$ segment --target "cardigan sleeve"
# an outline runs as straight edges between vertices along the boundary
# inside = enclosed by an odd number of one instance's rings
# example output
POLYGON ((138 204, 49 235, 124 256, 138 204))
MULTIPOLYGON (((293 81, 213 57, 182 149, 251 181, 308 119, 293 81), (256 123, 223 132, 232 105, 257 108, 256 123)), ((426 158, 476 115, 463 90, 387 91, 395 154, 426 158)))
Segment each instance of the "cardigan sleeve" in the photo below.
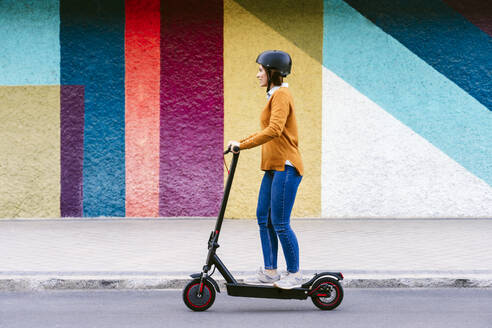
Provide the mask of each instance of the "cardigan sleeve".
POLYGON ((247 137, 240 140, 239 142, 242 143, 246 141, 251 138, 255 137, 259 132, 255 132, 255 133, 247 137))
POLYGON ((240 149, 247 149, 259 146, 273 139, 278 137, 282 134, 289 112, 290 108, 289 103, 289 99, 287 95, 278 91, 274 93, 271 103, 271 113, 268 126, 261 131, 256 133, 245 139, 240 143, 240 149))

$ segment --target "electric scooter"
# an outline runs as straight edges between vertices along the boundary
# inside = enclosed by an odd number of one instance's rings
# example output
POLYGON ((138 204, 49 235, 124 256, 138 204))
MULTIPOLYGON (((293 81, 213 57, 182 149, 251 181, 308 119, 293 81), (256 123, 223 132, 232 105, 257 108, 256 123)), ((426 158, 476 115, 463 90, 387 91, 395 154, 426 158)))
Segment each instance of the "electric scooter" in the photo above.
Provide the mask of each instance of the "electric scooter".
MULTIPOLYGON (((324 272, 314 275, 314 277, 297 288, 287 289, 276 288, 272 285, 250 284, 242 283, 237 281, 217 255, 216 251, 219 246, 218 241, 226 207, 239 156, 239 147, 234 149, 232 161, 226 185, 219 215, 216 222, 215 230, 211 232, 208 242, 208 252, 206 263, 203 267, 202 272, 191 275, 192 279, 183 290, 183 300, 187 307, 194 311, 204 311, 211 307, 215 299, 216 291, 220 293, 219 284, 211 277, 217 268, 226 281, 227 294, 231 296, 260 298, 283 299, 294 299, 303 300, 310 297, 315 306, 322 310, 331 310, 336 308, 342 302, 343 296, 343 289, 340 281, 344 279, 341 272, 324 272), (213 272, 209 273, 213 266, 213 272)), ((231 152, 231 146, 223 153, 225 155, 231 152)))

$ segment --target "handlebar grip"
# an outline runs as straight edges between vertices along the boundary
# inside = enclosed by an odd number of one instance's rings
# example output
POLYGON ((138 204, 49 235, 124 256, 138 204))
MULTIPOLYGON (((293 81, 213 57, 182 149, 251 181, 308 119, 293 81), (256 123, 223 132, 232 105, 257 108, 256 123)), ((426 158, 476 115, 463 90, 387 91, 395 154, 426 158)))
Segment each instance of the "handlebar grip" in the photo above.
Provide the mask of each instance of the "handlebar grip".
POLYGON ((238 146, 237 146, 232 147, 232 150, 230 145, 227 149, 227 150, 224 151, 224 155, 225 155, 231 152, 231 151, 238 152, 240 151, 240 147, 238 146))

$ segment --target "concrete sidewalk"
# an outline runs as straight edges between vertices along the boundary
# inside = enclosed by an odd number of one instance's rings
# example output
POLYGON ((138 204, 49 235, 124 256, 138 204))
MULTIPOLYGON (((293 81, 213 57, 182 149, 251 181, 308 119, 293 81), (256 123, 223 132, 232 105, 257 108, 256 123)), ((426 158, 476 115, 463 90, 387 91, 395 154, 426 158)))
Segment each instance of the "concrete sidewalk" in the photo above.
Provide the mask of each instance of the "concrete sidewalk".
MULTIPOLYGON (((189 279, 189 273, 199 272, 205 261, 207 240, 215 224, 215 219, 30 219, 0 220, 0 290, 111 288, 181 288, 189 279)), ((306 278, 316 271, 342 271, 345 277, 344 285, 348 287, 492 287, 492 220, 480 219, 446 220, 401 220, 349 219, 341 220, 319 219, 296 219, 291 222, 300 242, 301 268, 306 278)), ((261 250, 256 222, 252 220, 224 220, 218 254, 238 280, 252 274, 262 263, 261 250)), ((286 269, 282 253, 279 253, 279 269, 286 269)), ((221 280, 218 271, 213 277, 221 280)))

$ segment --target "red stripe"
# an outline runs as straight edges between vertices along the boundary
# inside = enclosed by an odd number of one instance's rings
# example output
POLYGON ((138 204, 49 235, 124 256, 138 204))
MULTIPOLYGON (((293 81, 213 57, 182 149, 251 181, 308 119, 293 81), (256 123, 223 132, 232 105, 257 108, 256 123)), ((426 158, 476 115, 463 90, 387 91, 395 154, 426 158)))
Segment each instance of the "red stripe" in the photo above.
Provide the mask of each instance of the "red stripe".
POLYGON ((125 116, 126 204, 126 216, 137 216, 154 217, 158 216, 159 196, 159 97, 160 75, 160 0, 125 0, 126 19, 125 32, 125 116))

